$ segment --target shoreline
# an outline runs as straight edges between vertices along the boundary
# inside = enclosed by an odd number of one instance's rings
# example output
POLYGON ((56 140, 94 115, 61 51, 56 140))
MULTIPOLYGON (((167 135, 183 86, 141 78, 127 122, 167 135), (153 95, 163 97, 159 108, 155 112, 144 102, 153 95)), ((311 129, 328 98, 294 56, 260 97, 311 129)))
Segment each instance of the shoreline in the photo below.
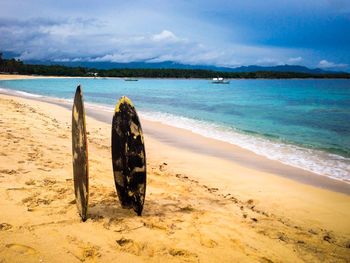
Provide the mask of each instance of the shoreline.
MULTIPOLYGON (((120 79, 131 78, 129 77, 105 77, 75 76, 55 76, 49 75, 51 76, 35 75, 30 75, 8 74, 4 74, 0 73, 0 80, 12 80, 19 79, 52 78, 88 78, 95 79, 93 78, 100 79, 120 79)), ((346 80, 350 79, 350 77, 341 78, 327 77, 318 78, 316 77, 309 77, 303 78, 297 77, 293 77, 291 78, 225 78, 225 79, 234 81, 235 80, 277 80, 275 81, 282 80, 320 80, 324 79, 331 80, 346 80)), ((174 78, 169 77, 159 78, 161 77, 156 78, 150 77, 134 77, 137 79, 158 79, 160 80, 165 79, 174 80, 203 80, 212 81, 212 78, 180 78, 172 77, 174 78)))
MULTIPOLYGON (((203 136, 185 129, 179 128, 158 122, 140 118, 144 134, 159 142, 173 147, 177 149, 185 149, 189 151, 207 156, 223 159, 238 165, 256 170, 273 174, 292 180, 309 185, 326 189, 345 194, 350 195, 350 184, 340 180, 321 175, 296 167, 282 163, 276 160, 272 160, 236 145, 226 142, 203 136)), ((86 115, 110 125, 113 116, 113 112, 97 111, 95 107, 89 105, 89 103, 85 103, 86 115)), ((32 99, 54 104, 69 110, 71 105, 64 102, 55 101, 55 99, 43 98, 29 98, 32 99)))
MULTIPOLYGON (((230 143, 211 138, 206 137, 188 130, 172 126, 162 123, 141 118, 141 123, 145 134, 160 142, 165 143, 176 148, 184 148, 190 151, 227 160, 235 164, 284 177, 301 183, 350 195, 350 184, 341 180, 325 176, 277 161, 255 153, 251 151, 230 143)), ((113 106, 109 112, 97 108, 92 104, 85 102, 86 114, 95 119, 110 124, 113 113, 113 106)), ((20 94, 4 93, 0 93, 1 94, 54 104, 70 110, 72 104, 60 98, 42 97, 30 97, 20 94)))
MULTIPOLYGON (((202 149, 189 149, 165 138, 158 138, 147 131, 149 124, 144 124, 147 164, 147 189, 144 213, 140 218, 132 212, 121 208, 115 192, 110 153, 110 123, 96 120, 88 113, 86 119, 89 145, 90 195, 88 220, 82 224, 75 207, 72 177, 71 136, 71 109, 50 103, 26 98, 0 95, 0 150, 0 207, 4 208, 0 216, 0 258, 12 263, 19 257, 27 262, 37 262, 41 260, 51 262, 65 261, 70 262, 109 262, 116 258, 123 262, 300 262, 346 262, 350 255, 349 247, 350 233, 350 196, 305 184, 285 178, 277 173, 268 172, 238 160, 234 162, 212 153, 203 153, 202 149)), ((193 140, 204 143, 193 134, 186 138, 191 144, 193 140)), ((172 127, 166 129, 162 126, 165 134, 174 131, 172 127)), ((151 125, 156 132, 160 125, 151 125)), ((183 130, 177 135, 183 139, 183 130)), ((218 143, 205 141, 209 145, 218 143)))

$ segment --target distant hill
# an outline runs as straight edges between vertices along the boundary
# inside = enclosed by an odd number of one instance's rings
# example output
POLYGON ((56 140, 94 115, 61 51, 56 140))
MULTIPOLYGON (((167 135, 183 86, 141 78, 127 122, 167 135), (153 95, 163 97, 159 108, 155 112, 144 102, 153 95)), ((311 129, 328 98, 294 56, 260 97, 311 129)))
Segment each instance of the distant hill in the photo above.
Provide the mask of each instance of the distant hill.
POLYGON ((208 66, 197 66, 183 65, 171 62, 153 63, 136 62, 132 63, 89 63, 87 62, 63 63, 63 65, 57 65, 57 63, 49 62, 37 64, 31 63, 26 63, 17 59, 3 59, 0 51, 0 73, 4 73, 30 75, 59 76, 79 76, 83 77, 92 76, 106 77, 161 78, 193 78, 210 79, 219 76, 224 78, 241 79, 279 79, 302 78, 339 78, 350 79, 350 73, 320 73, 319 69, 316 73, 307 73, 299 71, 311 70, 306 68, 297 66, 263 67, 252 66, 233 69, 208 66), (106 69, 107 66, 112 69, 106 69), (299 72, 294 71, 296 68, 299 72))
MULTIPOLYGON (((44 65, 59 65, 71 67, 79 67, 109 70, 112 69, 125 69, 123 68, 132 69, 187 69, 189 70, 194 69, 215 71, 226 72, 246 72, 244 73, 265 71, 274 72, 289 72, 313 74, 346 74, 346 72, 333 71, 327 70, 323 70, 319 68, 311 69, 305 66, 293 65, 264 66, 259 66, 255 65, 236 67, 235 68, 229 67, 221 67, 209 65, 192 65, 179 63, 171 61, 157 62, 152 63, 143 61, 137 62, 122 63, 114 62, 90 62, 86 61, 72 62, 59 62, 55 61, 33 60, 26 60, 22 62, 27 64, 44 65)), ((3 58, 8 59, 19 56, 20 55, 12 52, 3 52, 3 58)))
POLYGON ((283 72, 296 72, 300 73, 321 74, 338 73, 340 74, 345 72, 327 71, 323 70, 319 68, 311 69, 304 66, 294 65, 282 65, 266 67, 262 66, 256 66, 252 65, 250 66, 244 66, 235 68, 231 71, 236 72, 253 72, 262 71, 283 72))
POLYGON ((150 63, 148 62, 131 62, 127 63, 107 62, 65 62, 45 61, 29 60, 24 63, 33 64, 56 65, 60 65, 72 67, 80 67, 100 69, 119 69, 123 68, 134 69, 196 69, 216 71, 225 72, 257 72, 261 71, 280 72, 294 72, 298 73, 319 74, 342 74, 345 72, 330 71, 326 71, 318 68, 312 69, 303 66, 295 65, 264 66, 258 66, 254 65, 237 67, 235 68, 225 67, 221 67, 206 65, 195 65, 183 64, 170 61, 150 63))

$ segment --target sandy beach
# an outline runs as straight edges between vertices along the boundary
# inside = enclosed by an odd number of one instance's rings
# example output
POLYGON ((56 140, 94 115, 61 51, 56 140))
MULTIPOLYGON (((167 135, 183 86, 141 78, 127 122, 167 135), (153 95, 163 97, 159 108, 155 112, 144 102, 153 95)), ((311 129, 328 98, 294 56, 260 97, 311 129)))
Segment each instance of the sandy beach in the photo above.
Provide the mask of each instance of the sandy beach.
POLYGON ((0 95, 0 262, 125 262, 350 262, 350 185, 272 161, 235 146, 202 137, 193 133, 150 121, 142 120, 145 137, 148 171, 146 200, 143 214, 140 218, 132 211, 122 209, 117 198, 113 178, 110 145, 111 126, 107 115, 94 113, 92 108, 87 110, 87 123, 89 150, 90 186, 89 219, 84 223, 80 220, 75 203, 73 188, 71 141, 71 105, 62 105, 1 94, 0 95))
MULTIPOLYGON (((10 74, 0 74, 0 80, 8 80, 25 79, 32 79, 49 78, 75 78, 77 77, 63 76, 46 76, 32 75, 28 75, 10 74)), ((94 78, 92 77, 84 77, 87 78, 94 78)))

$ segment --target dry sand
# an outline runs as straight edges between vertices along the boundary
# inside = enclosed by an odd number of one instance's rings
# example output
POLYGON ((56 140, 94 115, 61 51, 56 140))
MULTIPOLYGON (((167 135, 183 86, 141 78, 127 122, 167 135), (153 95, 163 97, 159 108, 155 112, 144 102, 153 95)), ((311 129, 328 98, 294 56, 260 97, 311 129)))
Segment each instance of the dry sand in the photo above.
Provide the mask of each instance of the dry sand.
MULTIPOLYGON (((219 262, 350 262, 350 195, 328 190, 308 184, 304 184, 279 175, 278 171, 284 173, 287 168, 266 159, 260 159, 256 165, 219 157, 212 153, 207 153, 171 144, 148 132, 145 137, 148 165, 148 172, 146 201, 142 217, 136 216, 133 211, 121 209, 114 187, 110 148, 110 125, 88 117, 87 124, 89 146, 90 190, 89 219, 83 224, 79 218, 74 199, 72 171, 70 111, 53 104, 5 95, 0 96, 0 262, 219 262), (266 166, 276 167, 266 171, 266 166)), ((148 130, 160 128, 155 124, 143 122, 148 130)), ((304 173, 297 169, 290 169, 286 173, 304 173)), ((195 137, 202 143, 206 139, 195 137)), ((214 142, 207 140, 208 145, 214 142)))
MULTIPOLYGON (((32 75, 28 75, 10 74, 0 74, 0 80, 8 80, 25 79, 30 79, 47 78, 78 78, 76 77, 72 77, 54 76, 44 76, 32 75)), ((94 78, 92 77, 85 77, 88 78, 94 78)), ((81 78, 80 76, 79 78, 81 78)))

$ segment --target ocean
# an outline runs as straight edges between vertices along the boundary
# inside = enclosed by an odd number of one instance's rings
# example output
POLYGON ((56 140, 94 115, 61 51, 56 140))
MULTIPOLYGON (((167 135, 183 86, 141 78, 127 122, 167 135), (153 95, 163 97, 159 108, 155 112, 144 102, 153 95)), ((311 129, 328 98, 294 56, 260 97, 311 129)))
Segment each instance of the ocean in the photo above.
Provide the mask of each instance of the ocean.
POLYGON ((126 81, 118 79, 52 78, 45 79, 33 79, 0 81, 0 92, 14 92, 23 96, 36 97, 53 97, 72 101, 76 86, 82 84, 85 102, 93 104, 97 107, 113 109, 118 99, 123 95, 128 96, 134 103, 141 117, 192 131, 201 135, 234 144, 268 158, 325 176, 350 183, 350 80, 336 79, 303 79, 281 80, 231 80, 230 84, 212 84, 209 80, 161 79, 139 79, 139 81, 126 81))

